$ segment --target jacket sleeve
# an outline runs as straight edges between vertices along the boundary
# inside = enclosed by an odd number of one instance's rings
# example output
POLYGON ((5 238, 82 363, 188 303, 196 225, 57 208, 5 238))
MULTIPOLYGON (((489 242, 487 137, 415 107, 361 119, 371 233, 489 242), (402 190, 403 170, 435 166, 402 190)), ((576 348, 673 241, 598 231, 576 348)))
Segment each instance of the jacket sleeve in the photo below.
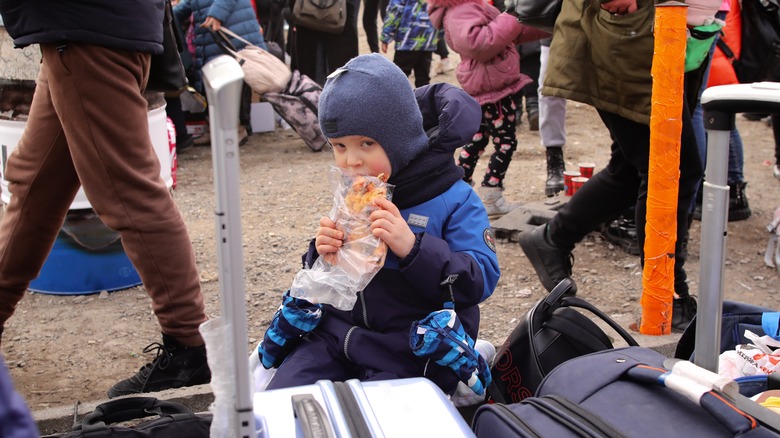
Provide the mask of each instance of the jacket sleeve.
POLYGON ((400 0, 391 0, 386 11, 386 15, 380 39, 382 43, 389 43, 395 40, 395 37, 402 18, 404 5, 400 0))
POLYGON ((180 25, 187 21, 192 14, 193 13, 190 2, 189 0, 184 0, 179 3, 173 8, 174 17, 180 25))
POLYGON ((230 15, 236 8, 238 0, 214 0, 211 6, 208 10, 207 15, 215 18, 221 22, 225 23, 230 15))
POLYGON ((457 307, 473 306, 487 299, 493 292, 501 275, 489 220, 482 203, 474 191, 450 216, 441 238, 425 233, 418 237, 419 244, 413 256, 401 261, 401 272, 417 290, 429 300, 434 302, 440 301, 443 288, 441 282, 454 274, 458 276, 452 286, 453 296, 457 307))
POLYGON ((487 62, 503 52, 508 45, 513 45, 513 42, 524 28, 515 17, 506 13, 500 13, 492 20, 485 13, 480 5, 476 3, 467 3, 457 7, 445 16, 445 31, 452 42, 453 49, 464 57, 470 58, 480 62, 487 62))

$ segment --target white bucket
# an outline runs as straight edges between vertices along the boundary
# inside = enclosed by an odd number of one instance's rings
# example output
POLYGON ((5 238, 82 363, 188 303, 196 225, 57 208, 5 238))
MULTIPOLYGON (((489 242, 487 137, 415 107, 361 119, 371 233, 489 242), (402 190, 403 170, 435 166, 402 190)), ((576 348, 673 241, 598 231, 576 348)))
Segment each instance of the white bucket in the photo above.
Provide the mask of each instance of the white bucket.
MULTIPOLYGON (((167 117, 164 105, 149 111, 148 116, 149 131, 152 144, 161 166, 161 177, 169 189, 173 186, 171 171, 171 154, 168 140, 167 117)), ((10 200, 10 194, 8 190, 8 182, 5 178, 5 170, 8 158, 17 145, 26 126, 26 122, 18 121, 0 120, 0 164, 2 171, 0 182, 1 193, 0 198, 6 205, 10 200)), ((91 205, 87 199, 83 189, 79 189, 70 209, 92 209, 91 205)))

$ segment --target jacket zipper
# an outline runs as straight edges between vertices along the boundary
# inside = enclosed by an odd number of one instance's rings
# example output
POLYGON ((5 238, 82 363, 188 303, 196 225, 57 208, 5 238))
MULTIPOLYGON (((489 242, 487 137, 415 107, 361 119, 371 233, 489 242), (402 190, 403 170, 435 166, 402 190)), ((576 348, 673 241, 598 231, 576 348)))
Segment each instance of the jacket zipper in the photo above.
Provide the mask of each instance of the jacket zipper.
POLYGON ((359 327, 355 326, 354 326, 350 328, 345 336, 343 343, 343 348, 345 356, 348 360, 352 361, 352 360, 349 356, 348 352, 348 348, 349 340, 353 331, 359 327))

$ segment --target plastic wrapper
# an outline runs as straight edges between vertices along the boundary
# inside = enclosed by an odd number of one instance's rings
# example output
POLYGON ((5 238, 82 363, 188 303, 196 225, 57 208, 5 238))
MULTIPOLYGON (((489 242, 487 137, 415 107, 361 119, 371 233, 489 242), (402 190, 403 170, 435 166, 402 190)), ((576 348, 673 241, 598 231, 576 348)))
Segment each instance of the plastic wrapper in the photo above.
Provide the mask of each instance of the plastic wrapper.
POLYGON ((393 186, 386 183, 383 177, 357 176, 344 173, 340 168, 332 167, 329 173, 329 179, 333 195, 333 207, 329 216, 344 233, 344 243, 335 254, 328 257, 319 257, 311 267, 299 271, 296 275, 290 290, 291 296, 304 299, 313 303, 329 304, 340 310, 352 310, 356 301, 358 292, 363 290, 384 264, 387 252, 387 245, 371 233, 369 215, 378 208, 372 203, 373 199, 380 197, 391 199, 393 186))
POLYGON ((733 379, 744 376, 761 375, 773 373, 780 369, 780 342, 769 336, 760 336, 746 329, 744 336, 752 342, 749 344, 741 344, 736 346, 735 350, 729 350, 722 353, 719 358, 718 374, 733 379))

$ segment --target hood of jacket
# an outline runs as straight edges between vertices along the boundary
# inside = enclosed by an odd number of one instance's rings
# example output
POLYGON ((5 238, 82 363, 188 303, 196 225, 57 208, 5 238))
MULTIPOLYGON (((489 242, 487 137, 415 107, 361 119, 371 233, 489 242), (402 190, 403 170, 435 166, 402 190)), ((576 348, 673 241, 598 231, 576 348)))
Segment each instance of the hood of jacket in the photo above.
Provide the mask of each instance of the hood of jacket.
POLYGON ((446 9, 464 4, 470 3, 481 4, 486 0, 428 0, 428 11, 432 24, 438 29, 443 28, 443 20, 446 9))

